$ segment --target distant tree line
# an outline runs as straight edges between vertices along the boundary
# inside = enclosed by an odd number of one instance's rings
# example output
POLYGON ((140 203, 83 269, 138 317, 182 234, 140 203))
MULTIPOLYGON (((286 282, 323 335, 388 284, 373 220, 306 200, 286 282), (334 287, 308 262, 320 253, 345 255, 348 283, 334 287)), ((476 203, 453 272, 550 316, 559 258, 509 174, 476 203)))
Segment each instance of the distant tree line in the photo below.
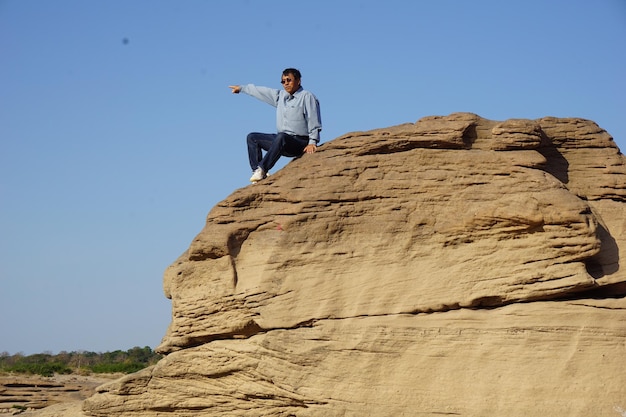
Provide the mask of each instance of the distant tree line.
POLYGON ((156 363, 162 356, 152 351, 149 346, 143 348, 135 347, 126 351, 117 350, 112 352, 99 353, 83 351, 73 352, 63 351, 55 355, 48 353, 35 354, 26 356, 22 354, 9 355, 7 351, 0 354, 0 372, 9 373, 35 374, 45 376, 51 376, 55 374, 67 374, 78 373, 82 374, 97 373, 133 373, 156 363))

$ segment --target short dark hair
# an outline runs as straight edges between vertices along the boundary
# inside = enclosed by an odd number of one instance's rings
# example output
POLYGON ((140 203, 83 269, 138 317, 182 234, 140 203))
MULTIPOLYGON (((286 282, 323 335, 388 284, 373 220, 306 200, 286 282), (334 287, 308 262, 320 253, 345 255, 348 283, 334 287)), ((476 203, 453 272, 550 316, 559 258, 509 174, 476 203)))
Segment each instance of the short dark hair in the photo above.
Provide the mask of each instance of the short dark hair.
POLYGON ((282 74, 284 76, 291 74, 298 80, 302 79, 301 78, 301 74, 299 70, 294 68, 288 68, 284 70, 282 74))

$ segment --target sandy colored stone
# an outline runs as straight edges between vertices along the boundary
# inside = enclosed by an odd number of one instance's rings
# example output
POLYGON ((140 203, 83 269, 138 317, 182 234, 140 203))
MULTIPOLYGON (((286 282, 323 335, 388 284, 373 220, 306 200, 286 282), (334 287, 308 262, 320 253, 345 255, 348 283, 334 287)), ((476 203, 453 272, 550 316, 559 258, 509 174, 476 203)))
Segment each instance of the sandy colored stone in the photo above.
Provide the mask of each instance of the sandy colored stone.
POLYGON ((87 417, 89 416, 82 411, 83 401, 75 400, 71 400, 49 406, 43 409, 34 411, 26 411, 17 415, 21 417, 87 417))
POLYGON ((12 415, 16 414, 27 417, 85 416, 82 412, 82 400, 94 394, 96 387, 106 382, 119 378, 119 374, 93 375, 68 375, 58 374, 51 377, 45 377, 37 375, 3 374, 0 378, 0 415, 12 415))
POLYGON ((490 121, 473 114, 459 113, 372 131, 350 133, 321 146, 318 152, 295 160, 263 182, 237 190, 210 211, 205 227, 164 275, 165 295, 172 300, 172 321, 158 350, 168 355, 154 367, 99 387, 99 393, 85 401, 84 412, 92 416, 442 416, 617 416, 626 406, 626 275, 620 265, 626 245, 626 163, 609 134, 589 120, 557 119, 490 121))
POLYGON ((307 327, 270 331, 242 340, 222 340, 172 353, 145 376, 135 376, 101 387, 102 394, 89 400, 90 407, 106 403, 103 413, 89 409, 91 415, 157 416, 160 410, 170 410, 172 415, 241 416, 396 416, 400 415, 527 416, 612 416, 616 407, 625 407, 622 370, 626 368, 624 342, 626 325, 623 300, 579 300, 570 302, 540 302, 512 305, 492 310, 461 309, 447 312, 416 315, 391 315, 317 321, 307 327))

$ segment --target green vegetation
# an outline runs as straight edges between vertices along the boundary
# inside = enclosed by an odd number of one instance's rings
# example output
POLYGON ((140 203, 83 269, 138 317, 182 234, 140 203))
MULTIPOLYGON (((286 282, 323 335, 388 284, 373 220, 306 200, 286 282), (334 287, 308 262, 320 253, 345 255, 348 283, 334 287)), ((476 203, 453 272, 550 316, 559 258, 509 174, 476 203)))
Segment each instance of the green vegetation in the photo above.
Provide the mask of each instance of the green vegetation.
POLYGON ((143 348, 135 347, 127 351, 117 350, 113 352, 98 353, 81 351, 77 352, 61 352, 55 355, 47 353, 37 354, 25 356, 21 354, 10 355, 6 352, 0 354, 0 372, 6 372, 51 376, 55 374, 88 373, 132 373, 154 364, 160 359, 161 355, 155 353, 147 346, 143 348))

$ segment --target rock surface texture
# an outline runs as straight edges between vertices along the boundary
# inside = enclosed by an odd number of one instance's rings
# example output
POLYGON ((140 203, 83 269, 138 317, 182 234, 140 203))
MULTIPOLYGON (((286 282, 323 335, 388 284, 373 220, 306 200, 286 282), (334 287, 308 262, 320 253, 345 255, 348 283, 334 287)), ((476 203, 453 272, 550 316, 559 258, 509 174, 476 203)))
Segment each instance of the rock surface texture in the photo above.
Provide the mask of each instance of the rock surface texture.
POLYGON ((31 375, 8 375, 0 375, 0 414, 19 414, 24 416, 37 415, 48 413, 55 408, 67 409, 69 404, 74 404, 80 414, 82 400, 94 394, 95 388, 112 378, 97 376, 59 375, 52 377, 46 377, 31 375))
POLYGON ((468 113, 423 118, 416 123, 344 135, 320 147, 317 153, 297 159, 266 180, 238 190, 211 210, 204 229, 165 274, 164 289, 173 306, 172 321, 158 350, 166 355, 157 365, 102 386, 82 405, 84 414, 100 417, 213 416, 296 416, 300 417, 367 416, 581 416, 626 416, 626 269, 621 265, 626 257, 626 161, 608 133, 592 121, 569 118, 493 121, 468 113))

